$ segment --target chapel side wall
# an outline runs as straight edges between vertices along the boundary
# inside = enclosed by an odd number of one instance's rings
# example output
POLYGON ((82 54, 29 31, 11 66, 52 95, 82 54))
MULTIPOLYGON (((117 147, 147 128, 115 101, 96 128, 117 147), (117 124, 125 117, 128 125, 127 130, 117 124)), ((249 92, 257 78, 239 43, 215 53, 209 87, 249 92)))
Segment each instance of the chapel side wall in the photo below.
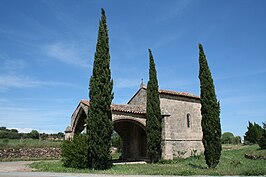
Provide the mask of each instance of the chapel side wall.
POLYGON ((163 156, 167 159, 171 159, 177 157, 186 157, 196 154, 203 152, 202 136, 201 119, 201 114, 200 110, 201 106, 199 99, 190 98, 163 94, 160 94, 161 109, 167 110, 171 116, 163 118, 163 156), (190 120, 190 127, 187 126, 187 116, 188 112, 191 115, 190 120))

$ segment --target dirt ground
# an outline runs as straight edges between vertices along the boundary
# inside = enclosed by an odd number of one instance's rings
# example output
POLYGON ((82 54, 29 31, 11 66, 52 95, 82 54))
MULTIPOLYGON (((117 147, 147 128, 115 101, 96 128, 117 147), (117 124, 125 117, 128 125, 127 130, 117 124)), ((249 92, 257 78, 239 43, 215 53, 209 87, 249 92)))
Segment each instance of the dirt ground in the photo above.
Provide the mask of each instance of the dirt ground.
POLYGON ((12 162, 0 162, 0 172, 30 172, 33 170, 26 165, 30 164, 34 162, 31 161, 16 161, 12 162))

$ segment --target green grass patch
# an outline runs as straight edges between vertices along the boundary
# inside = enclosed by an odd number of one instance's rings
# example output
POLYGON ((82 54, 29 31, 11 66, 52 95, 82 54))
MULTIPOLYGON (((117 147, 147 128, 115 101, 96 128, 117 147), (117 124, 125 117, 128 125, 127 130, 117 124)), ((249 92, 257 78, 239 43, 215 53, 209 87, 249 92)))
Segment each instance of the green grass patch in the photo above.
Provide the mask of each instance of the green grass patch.
POLYGON ((29 148, 59 148, 62 141, 43 140, 33 139, 0 139, 0 149, 5 149, 10 148, 14 149, 29 148))
POLYGON ((186 159, 176 159, 171 161, 163 160, 156 164, 149 164, 115 165, 110 169, 106 170, 102 170, 96 171, 96 170, 65 168, 60 161, 50 162, 36 162, 30 165, 31 167, 36 169, 39 171, 62 172, 92 173, 112 174, 145 175, 213 175, 217 176, 230 175, 266 175, 266 160, 252 160, 244 158, 244 154, 251 152, 264 151, 262 150, 257 150, 260 148, 256 145, 251 146, 240 146, 223 150, 220 162, 216 169, 208 169, 205 163, 204 156, 197 157, 193 157, 186 159))
POLYGON ((120 158, 121 154, 120 152, 113 152, 115 153, 111 153, 112 159, 114 160, 118 160, 120 158))

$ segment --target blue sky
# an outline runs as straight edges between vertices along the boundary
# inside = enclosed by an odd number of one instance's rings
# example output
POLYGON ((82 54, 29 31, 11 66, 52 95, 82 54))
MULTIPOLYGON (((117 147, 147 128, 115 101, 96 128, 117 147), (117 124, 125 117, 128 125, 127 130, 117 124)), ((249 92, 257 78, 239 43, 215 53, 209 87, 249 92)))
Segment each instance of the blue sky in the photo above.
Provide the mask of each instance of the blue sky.
POLYGON ((178 91, 190 92, 199 95, 198 62, 198 43, 202 43, 204 48, 215 83, 217 96, 221 103, 221 123, 223 132, 229 131, 237 135, 243 136, 249 121, 260 123, 266 120, 266 79, 266 10, 266 0, 225 0, 221 1, 205 0, 189 0, 143 1, 139 0, 131 1, 95 1, 80 0, 76 1, 66 0, 0 0, 0 125, 25 131, 35 129, 49 133, 63 131, 70 122, 71 115, 81 99, 88 99, 88 85, 94 57, 101 7, 106 10, 108 28, 109 32, 112 76, 114 80, 114 103, 125 104, 138 89, 142 78, 147 82, 148 74, 148 47, 152 50, 155 60, 160 88, 178 91))

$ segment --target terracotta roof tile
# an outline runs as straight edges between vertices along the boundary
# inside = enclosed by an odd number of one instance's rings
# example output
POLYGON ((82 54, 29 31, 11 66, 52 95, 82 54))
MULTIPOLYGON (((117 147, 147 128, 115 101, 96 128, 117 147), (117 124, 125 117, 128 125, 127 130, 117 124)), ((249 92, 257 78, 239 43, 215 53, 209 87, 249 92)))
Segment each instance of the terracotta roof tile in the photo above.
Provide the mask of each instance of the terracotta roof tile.
POLYGON ((185 92, 181 92, 166 90, 159 90, 159 93, 162 94, 176 95, 177 96, 189 97, 193 98, 200 99, 200 97, 192 94, 190 93, 185 92))
POLYGON ((136 105, 120 104, 113 104, 112 103, 111 108, 113 111, 118 111, 131 113, 140 114, 146 114, 146 110, 145 106, 140 105, 136 105))
MULTIPOLYGON (((180 92, 168 90, 159 89, 159 94, 166 94, 178 96, 188 97, 193 98, 200 99, 200 97, 192 94, 190 93, 184 92, 180 92)), ((141 85, 141 88, 139 90, 143 89, 147 90, 147 86, 145 85, 141 85)), ((134 94, 133 98, 135 96, 134 94)))
MULTIPOLYGON (((146 114, 146 111, 145 106, 140 105, 136 105, 120 104, 112 104, 111 106, 111 110, 114 111, 123 112, 137 114, 146 114)), ((88 100, 81 100, 81 103, 86 104, 84 105, 90 106, 90 104, 88 100)))

